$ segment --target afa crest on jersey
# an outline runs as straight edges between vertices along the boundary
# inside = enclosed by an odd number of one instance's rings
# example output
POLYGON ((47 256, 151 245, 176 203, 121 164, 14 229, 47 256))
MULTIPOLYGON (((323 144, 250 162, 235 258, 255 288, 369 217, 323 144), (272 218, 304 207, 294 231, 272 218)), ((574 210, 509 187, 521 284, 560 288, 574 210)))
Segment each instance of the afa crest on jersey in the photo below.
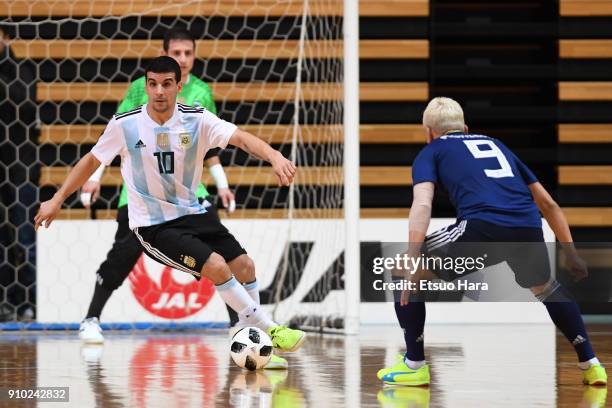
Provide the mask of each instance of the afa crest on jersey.
POLYGON ((182 149, 186 149, 190 148, 193 144, 193 138, 190 132, 182 132, 180 133, 179 134, 179 145, 182 149))

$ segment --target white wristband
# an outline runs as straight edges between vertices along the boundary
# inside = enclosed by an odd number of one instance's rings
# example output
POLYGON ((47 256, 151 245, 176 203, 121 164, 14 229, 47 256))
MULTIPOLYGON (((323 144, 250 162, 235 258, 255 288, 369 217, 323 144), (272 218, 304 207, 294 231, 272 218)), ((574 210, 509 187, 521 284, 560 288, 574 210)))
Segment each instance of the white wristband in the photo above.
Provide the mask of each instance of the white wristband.
POLYGON ((235 200, 231 200, 230 202, 227 210, 230 214, 234 212, 236 208, 236 204, 235 200))
POLYGON ((96 171, 92 174, 88 180, 89 181, 100 182, 102 176, 104 172, 106 166, 103 164, 101 164, 96 171))
POLYGON ((208 169, 210 173, 214 179, 218 189, 225 188, 229 188, 228 180, 221 164, 217 163, 209 167, 208 169))
POLYGON ((83 206, 87 207, 91 205, 91 200, 92 194, 90 193, 81 193, 80 197, 81 203, 82 201, 83 206))

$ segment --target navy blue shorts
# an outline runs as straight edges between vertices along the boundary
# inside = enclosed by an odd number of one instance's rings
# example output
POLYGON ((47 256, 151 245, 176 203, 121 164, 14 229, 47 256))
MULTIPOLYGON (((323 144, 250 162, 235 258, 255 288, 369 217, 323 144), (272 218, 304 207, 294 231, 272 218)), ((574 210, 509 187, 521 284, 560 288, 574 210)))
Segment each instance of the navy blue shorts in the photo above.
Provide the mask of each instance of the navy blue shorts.
MULTIPOLYGON (((525 227, 503 227, 481 220, 472 219, 460 221, 434 232, 426 237, 424 251, 429 256, 456 259, 460 257, 473 258, 482 257, 485 268, 506 261, 514 272, 516 281, 522 288, 528 288, 545 284, 550 280, 551 273, 547 249, 541 228, 525 227)), ((472 272, 477 269, 465 271, 458 273, 456 269, 430 268, 432 272, 445 281, 451 281, 472 272)))

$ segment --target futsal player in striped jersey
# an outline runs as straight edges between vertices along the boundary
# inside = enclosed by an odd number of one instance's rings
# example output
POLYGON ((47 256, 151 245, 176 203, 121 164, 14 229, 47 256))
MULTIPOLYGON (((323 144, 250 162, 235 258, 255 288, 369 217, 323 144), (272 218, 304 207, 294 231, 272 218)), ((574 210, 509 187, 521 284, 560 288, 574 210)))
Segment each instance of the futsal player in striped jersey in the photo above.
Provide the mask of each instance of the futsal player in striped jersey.
MULTIPOLYGON (((182 87, 180 66, 172 57, 162 56, 153 60, 146 70, 146 90, 149 102, 141 107, 113 117, 93 149, 78 162, 52 199, 42 203, 35 219, 36 228, 43 224, 48 228, 58 214, 65 199, 85 183, 101 163, 108 165, 117 154, 121 156, 121 172, 128 189, 129 226, 148 255, 166 265, 192 275, 197 279, 204 277, 212 281, 224 302, 239 314, 239 326, 256 326, 269 334, 276 349, 295 352, 305 340, 305 332, 276 324, 259 304, 259 293, 257 289, 246 288, 242 283, 256 281, 253 261, 234 237, 197 199, 195 192, 201 179, 203 158, 209 149, 233 145, 270 164, 279 186, 291 185, 296 172, 294 164, 259 138, 218 117, 204 109, 177 104, 177 96, 182 87), (243 271, 240 282, 232 273, 234 269, 243 271)), ((275 355, 279 367, 286 367, 286 361, 275 355)))
MULTIPOLYGON (((143 250, 137 239, 130 229, 128 222, 127 188, 124 182, 119 198, 117 216, 117 229, 112 247, 96 272, 94 290, 87 313, 80 326, 79 336, 85 344, 99 344, 104 342, 100 321, 102 311, 116 289, 120 287, 127 278, 142 254, 143 250)), ((210 87, 204 82, 191 73, 195 60, 196 44, 192 33, 183 27, 177 26, 169 29, 164 36, 162 53, 176 59, 181 69, 182 89, 178 96, 178 101, 186 105, 206 108, 210 113, 218 114, 210 87)), ((231 213, 235 208, 234 196, 229 187, 228 181, 218 156, 219 149, 210 149, 204 158, 208 171, 215 181, 218 195, 224 207, 231 213)), ((148 102, 145 77, 142 76, 131 83, 116 113, 120 114, 131 111, 148 102)), ((100 192, 101 185, 100 180, 106 166, 102 164, 85 184, 81 190, 81 200, 86 209, 95 202, 100 192)), ((201 182, 196 191, 197 199, 209 206, 209 192, 201 182)), ((231 327, 235 325, 238 319, 233 310, 228 307, 231 327)), ((216 208, 211 205, 206 208, 213 216, 217 216, 216 208)), ((247 286, 254 286, 257 282, 247 282, 247 286)), ((239 276, 240 271, 231 271, 239 276)))
MULTIPOLYGON (((543 253, 532 257, 532 263, 508 258, 510 250, 503 249, 501 257, 491 264, 507 260, 512 268, 518 285, 530 290, 545 306, 553 322, 575 349, 585 385, 607 385, 607 374, 594 353, 577 304, 570 294, 551 277, 546 248, 544 242, 540 211, 564 248, 566 265, 578 280, 587 276, 586 265, 576 251, 567 221, 562 211, 530 170, 499 140, 484 135, 470 134, 464 120, 463 110, 457 102, 449 98, 439 97, 431 100, 423 114, 423 124, 427 134, 427 144, 414 160, 412 172, 413 184, 413 199, 409 219, 409 243, 408 256, 418 258, 422 252, 434 254, 441 250, 451 254, 464 243, 525 243, 524 248, 543 249, 543 253), (426 236, 431 217, 432 202, 436 186, 446 189, 457 212, 457 223, 426 236)), ((411 292, 404 291, 395 303, 397 318, 403 330, 407 351, 394 366, 382 369, 378 373, 378 378, 387 384, 410 385, 425 385, 430 383, 429 367, 425 360, 424 345, 425 303, 411 292)), ((452 270, 430 271, 447 282, 462 276, 452 270)), ((405 277, 415 282, 420 281, 420 271, 405 277)), ((523 254, 514 258, 525 258, 532 254, 523 254)))

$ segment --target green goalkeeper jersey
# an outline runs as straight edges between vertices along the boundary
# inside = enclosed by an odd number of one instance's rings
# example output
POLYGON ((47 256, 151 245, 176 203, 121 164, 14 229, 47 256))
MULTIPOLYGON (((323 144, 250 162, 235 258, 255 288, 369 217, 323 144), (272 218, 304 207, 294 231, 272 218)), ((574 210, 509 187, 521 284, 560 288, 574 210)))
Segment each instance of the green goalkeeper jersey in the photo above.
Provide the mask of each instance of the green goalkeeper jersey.
MULTIPOLYGON (((184 84, 182 90, 178 95, 178 102, 192 106, 203 107, 212 113, 217 114, 216 108, 210 87, 203 81, 191 74, 189 74, 187 83, 184 84)), ((123 113, 134 109, 148 102, 148 97, 145 91, 145 76, 139 78, 131 83, 123 100, 120 104, 117 110, 117 114, 123 113)), ((124 182, 121 192, 118 205, 120 207, 127 205, 127 189, 124 182)), ((197 198, 206 198, 209 194, 204 185, 200 183, 196 192, 197 198)))

